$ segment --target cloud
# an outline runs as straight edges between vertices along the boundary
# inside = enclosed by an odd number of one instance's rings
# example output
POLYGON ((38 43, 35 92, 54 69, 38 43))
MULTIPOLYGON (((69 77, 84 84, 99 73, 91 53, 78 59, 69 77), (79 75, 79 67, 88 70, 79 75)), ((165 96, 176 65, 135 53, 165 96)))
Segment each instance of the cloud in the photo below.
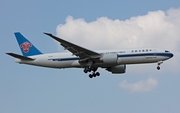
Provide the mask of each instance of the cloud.
POLYGON ((126 89, 132 92, 147 92, 151 91, 157 87, 158 83, 158 81, 156 79, 150 78, 146 80, 141 80, 135 83, 127 83, 127 81, 126 80, 122 81, 119 85, 121 88, 126 89))
POLYGON ((148 14, 142 16, 132 17, 129 19, 123 21, 118 19, 114 20, 110 19, 106 17, 101 17, 96 20, 97 21, 87 22, 82 18, 78 19, 73 19, 73 17, 69 15, 66 19, 66 23, 58 25, 56 31, 57 31, 57 35, 64 38, 79 44, 91 48, 96 49, 119 48, 123 48, 142 47, 147 46, 151 47, 152 46, 171 49, 175 49, 177 47, 175 47, 178 41, 180 41, 180 37, 179 39, 180 34, 179 29, 180 31, 180 9, 169 9, 169 10, 165 12, 160 10, 158 11, 148 12, 148 14), (167 46, 167 45, 171 45, 172 46, 167 46))
POLYGON ((94 21, 90 22, 86 22, 83 18, 75 19, 71 16, 68 16, 65 23, 58 25, 56 30, 57 32, 57 36, 61 37, 74 43, 89 49, 101 50, 102 49, 136 48, 141 47, 149 47, 166 49, 174 53, 175 55, 173 59, 171 59, 172 64, 167 64, 171 67, 174 67, 175 70, 179 70, 178 69, 180 62, 180 8, 176 9, 171 8, 170 10, 164 11, 160 10, 156 11, 149 11, 146 15, 134 16, 129 19, 125 20, 114 19, 116 20, 109 19, 108 17, 102 17, 98 18, 94 21))

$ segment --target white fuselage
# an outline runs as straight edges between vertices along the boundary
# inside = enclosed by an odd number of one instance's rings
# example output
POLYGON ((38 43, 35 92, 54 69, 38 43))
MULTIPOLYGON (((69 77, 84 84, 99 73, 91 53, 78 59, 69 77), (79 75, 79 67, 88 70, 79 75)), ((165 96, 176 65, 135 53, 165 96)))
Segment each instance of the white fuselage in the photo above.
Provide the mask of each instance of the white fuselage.
MULTIPOLYGON (((153 63, 166 60, 172 57, 174 55, 168 51, 158 49, 150 48, 140 48, 138 49, 128 49, 120 50, 102 51, 98 51, 96 52, 101 53, 102 57, 104 55, 113 54, 117 54, 117 62, 112 64, 110 63, 100 62, 93 64, 93 66, 105 68, 109 66, 109 65, 114 66, 124 64, 134 64, 149 63, 153 63)), ((54 68, 70 68, 74 67, 81 68, 82 66, 79 62, 79 57, 76 56, 69 52, 64 52, 60 53, 53 53, 45 54, 30 56, 29 57, 34 59, 36 60, 31 61, 19 60, 21 59, 16 59, 16 62, 24 64, 28 64, 38 66, 54 68)))

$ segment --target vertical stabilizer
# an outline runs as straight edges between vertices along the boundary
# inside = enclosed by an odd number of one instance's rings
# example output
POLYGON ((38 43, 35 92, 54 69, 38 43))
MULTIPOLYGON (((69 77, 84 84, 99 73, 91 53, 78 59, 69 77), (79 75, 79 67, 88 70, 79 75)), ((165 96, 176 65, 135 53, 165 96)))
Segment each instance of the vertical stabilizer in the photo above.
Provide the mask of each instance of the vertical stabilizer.
POLYGON ((28 40, 20 33, 20 32, 16 32, 14 33, 20 48, 23 55, 24 56, 30 56, 34 55, 43 54, 28 40))

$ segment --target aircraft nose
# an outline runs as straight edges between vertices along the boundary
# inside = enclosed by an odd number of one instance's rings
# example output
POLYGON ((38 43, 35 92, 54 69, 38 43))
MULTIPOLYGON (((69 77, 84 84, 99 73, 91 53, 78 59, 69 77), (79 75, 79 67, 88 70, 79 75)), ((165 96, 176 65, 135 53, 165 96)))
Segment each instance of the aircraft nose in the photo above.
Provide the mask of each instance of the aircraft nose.
POLYGON ((172 58, 174 55, 171 53, 169 53, 169 57, 172 58))

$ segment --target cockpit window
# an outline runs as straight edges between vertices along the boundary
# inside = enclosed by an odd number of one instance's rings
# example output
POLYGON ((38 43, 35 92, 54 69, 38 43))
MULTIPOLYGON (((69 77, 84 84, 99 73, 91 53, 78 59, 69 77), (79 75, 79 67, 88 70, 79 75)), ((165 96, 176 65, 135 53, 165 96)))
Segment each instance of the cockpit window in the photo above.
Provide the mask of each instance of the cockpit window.
POLYGON ((165 52, 170 52, 166 50, 165 50, 165 52))

